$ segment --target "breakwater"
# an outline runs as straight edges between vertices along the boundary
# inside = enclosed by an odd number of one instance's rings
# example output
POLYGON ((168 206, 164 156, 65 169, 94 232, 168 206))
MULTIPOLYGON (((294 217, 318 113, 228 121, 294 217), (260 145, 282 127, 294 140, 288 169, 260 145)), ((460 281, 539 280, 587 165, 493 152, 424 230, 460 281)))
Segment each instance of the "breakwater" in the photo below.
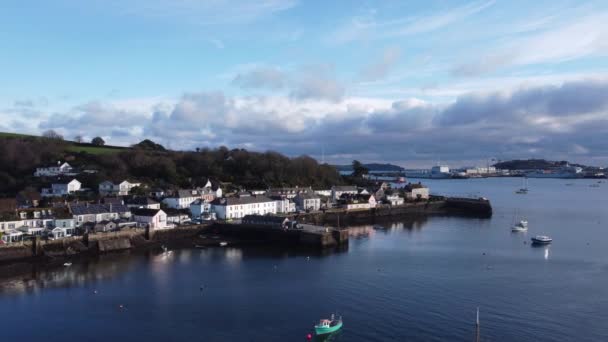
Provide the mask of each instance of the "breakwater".
POLYGON ((322 225, 345 226, 355 224, 373 223, 391 218, 423 216, 432 215, 451 215, 484 218, 490 218, 492 215, 492 208, 490 202, 486 199, 455 198, 441 197, 434 196, 431 200, 427 201, 413 202, 397 206, 381 205, 371 209, 347 210, 341 209, 327 210, 323 212, 305 213, 295 215, 294 218, 299 222, 310 223, 318 225, 322 225))

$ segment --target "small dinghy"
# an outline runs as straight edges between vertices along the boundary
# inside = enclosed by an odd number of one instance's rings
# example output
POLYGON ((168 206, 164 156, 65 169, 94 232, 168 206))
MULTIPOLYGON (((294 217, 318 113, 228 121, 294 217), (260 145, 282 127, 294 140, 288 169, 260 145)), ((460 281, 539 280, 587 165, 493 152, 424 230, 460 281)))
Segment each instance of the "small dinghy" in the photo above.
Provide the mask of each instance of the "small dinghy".
POLYGON ((316 335, 323 335, 332 333, 337 331, 341 329, 343 325, 342 318, 340 317, 336 318, 334 314, 332 314, 330 319, 321 319, 317 325, 315 325, 315 331, 316 335))
POLYGON ((539 245, 544 245, 552 243, 552 238, 548 237, 550 236, 539 235, 538 236, 532 237, 531 240, 532 240, 532 244, 539 245))
POLYGON ((223 241, 218 244, 222 247, 224 247, 228 245, 228 243, 227 242, 223 241))
POLYGON ((63 265, 63 266, 68 267, 72 265, 72 263, 70 262, 65 262, 63 265))

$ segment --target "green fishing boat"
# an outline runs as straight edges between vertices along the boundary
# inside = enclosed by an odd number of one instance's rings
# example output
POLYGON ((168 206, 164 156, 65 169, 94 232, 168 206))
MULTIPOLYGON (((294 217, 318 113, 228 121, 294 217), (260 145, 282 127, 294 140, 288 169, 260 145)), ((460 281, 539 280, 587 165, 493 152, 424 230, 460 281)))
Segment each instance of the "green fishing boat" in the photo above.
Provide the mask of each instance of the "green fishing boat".
POLYGON ((341 329, 343 325, 342 318, 335 318, 334 314, 332 314, 330 319, 321 319, 319 324, 315 325, 315 329, 316 335, 320 335, 329 334, 337 331, 341 329))

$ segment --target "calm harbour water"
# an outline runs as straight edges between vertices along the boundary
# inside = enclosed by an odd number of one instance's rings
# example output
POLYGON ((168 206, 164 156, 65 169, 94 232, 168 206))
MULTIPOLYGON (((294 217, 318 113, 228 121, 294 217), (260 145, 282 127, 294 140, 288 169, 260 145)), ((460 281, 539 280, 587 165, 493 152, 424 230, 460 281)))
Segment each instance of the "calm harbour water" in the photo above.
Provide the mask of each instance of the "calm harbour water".
POLYGON ((42 272, 28 281, 17 279, 0 285, 0 315, 3 341, 124 341, 304 341, 317 319, 338 311, 344 318, 344 330, 330 340, 337 341, 475 341, 475 308, 480 307, 481 341, 608 341, 608 183, 590 187, 596 180, 530 179, 530 194, 518 195, 513 192, 522 184, 517 178, 466 180, 423 180, 436 194, 486 196, 493 202, 494 214, 492 219, 441 217, 389 223, 390 231, 375 231, 369 226, 352 227, 349 247, 346 251, 316 255, 268 249, 213 248, 204 250, 188 249, 142 255, 110 255, 97 260, 42 272), (529 221, 528 233, 511 233, 515 210, 529 221), (554 238, 552 246, 536 248, 529 245, 530 236, 546 233, 554 238))

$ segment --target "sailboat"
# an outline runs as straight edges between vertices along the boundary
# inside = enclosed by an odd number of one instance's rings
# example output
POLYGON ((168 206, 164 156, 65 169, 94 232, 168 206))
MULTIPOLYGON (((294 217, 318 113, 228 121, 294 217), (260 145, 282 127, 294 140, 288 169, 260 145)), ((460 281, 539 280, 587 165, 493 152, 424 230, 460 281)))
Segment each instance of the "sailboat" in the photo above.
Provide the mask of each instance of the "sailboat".
POLYGON ((516 191, 517 194, 527 194, 528 192, 528 184, 527 177, 523 177, 522 186, 523 187, 516 191))

